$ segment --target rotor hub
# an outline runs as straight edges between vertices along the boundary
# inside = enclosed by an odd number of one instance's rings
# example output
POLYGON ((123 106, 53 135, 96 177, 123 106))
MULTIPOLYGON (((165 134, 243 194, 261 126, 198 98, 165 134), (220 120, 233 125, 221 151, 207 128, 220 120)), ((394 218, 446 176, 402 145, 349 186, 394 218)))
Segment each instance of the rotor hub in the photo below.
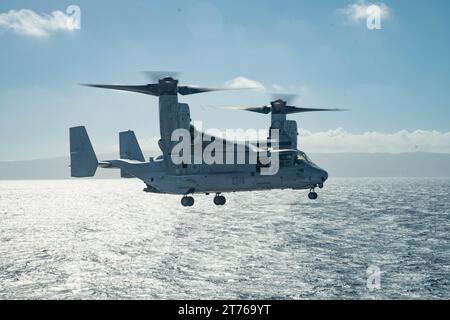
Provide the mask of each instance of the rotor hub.
POLYGON ((285 105, 286 107, 286 102, 280 99, 271 102, 272 109, 272 113, 283 113, 284 111, 285 105))
POLYGON ((159 95, 177 95, 178 89, 178 81, 171 77, 166 77, 164 78, 163 78, 158 81, 159 86, 159 95))

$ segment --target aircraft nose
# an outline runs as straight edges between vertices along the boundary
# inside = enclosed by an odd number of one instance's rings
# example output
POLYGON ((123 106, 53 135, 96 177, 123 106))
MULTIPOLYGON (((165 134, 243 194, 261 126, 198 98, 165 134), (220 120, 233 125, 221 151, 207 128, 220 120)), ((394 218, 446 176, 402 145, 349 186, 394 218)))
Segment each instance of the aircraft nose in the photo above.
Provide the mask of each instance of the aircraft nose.
POLYGON ((321 176, 322 182, 324 182, 328 179, 328 175, 327 171, 326 171, 322 169, 321 170, 321 176))

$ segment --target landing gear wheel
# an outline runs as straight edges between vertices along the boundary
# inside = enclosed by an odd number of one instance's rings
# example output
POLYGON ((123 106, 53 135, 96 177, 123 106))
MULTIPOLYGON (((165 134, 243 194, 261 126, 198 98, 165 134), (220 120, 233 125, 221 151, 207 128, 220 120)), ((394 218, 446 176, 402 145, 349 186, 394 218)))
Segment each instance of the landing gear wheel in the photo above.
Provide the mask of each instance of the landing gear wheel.
POLYGON ((318 194, 316 192, 312 191, 310 191, 309 195, 308 193, 308 198, 311 200, 316 200, 318 198, 318 194))
POLYGON ((216 195, 213 200, 215 205, 221 206, 225 205, 226 201, 226 198, 223 196, 216 195))
POLYGON ((181 200, 181 204, 185 207, 190 207, 194 205, 194 201, 195 202, 193 197, 189 196, 184 196, 181 200))

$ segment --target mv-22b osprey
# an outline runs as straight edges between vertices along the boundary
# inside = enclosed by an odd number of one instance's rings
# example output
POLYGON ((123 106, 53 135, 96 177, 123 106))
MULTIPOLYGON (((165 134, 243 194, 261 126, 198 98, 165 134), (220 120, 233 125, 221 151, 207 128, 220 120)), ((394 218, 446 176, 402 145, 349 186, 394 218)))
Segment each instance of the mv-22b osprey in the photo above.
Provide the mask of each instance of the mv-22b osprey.
MULTIPOLYGON (((127 85, 85 85, 92 87, 128 91, 159 97, 159 120, 161 137, 158 144, 163 154, 146 162, 133 130, 119 133, 120 151, 120 160, 98 161, 88 136, 86 129, 82 126, 70 128, 71 177, 93 177, 98 167, 120 169, 122 178, 138 178, 146 184, 145 192, 182 195, 181 204, 186 207, 194 205, 193 194, 215 194, 214 205, 224 205, 226 200, 222 193, 231 192, 278 189, 310 189, 308 196, 311 200, 317 199, 316 187, 322 188, 328 177, 328 173, 312 162, 305 153, 297 149, 297 125, 295 121, 286 120, 286 114, 313 111, 335 111, 339 109, 316 109, 291 107, 282 99, 271 102, 271 106, 240 108, 250 111, 266 114, 272 113, 271 129, 279 129, 277 148, 269 151, 278 155, 279 167, 276 173, 271 175, 263 175, 262 171, 266 165, 258 158, 255 164, 231 164, 181 163, 172 162, 172 151, 177 142, 172 140, 172 133, 178 129, 187 129, 191 134, 192 151, 198 141, 195 137, 206 135, 191 125, 190 111, 188 104, 178 102, 178 95, 188 95, 214 91, 218 89, 179 85, 174 76, 168 76, 164 74, 155 78, 156 83, 135 86, 127 85)), ((223 141, 224 144, 231 143, 238 149, 238 142, 223 141)), ((203 141, 209 139, 201 139, 202 150, 208 145, 203 141)), ((250 151, 248 144, 244 149, 247 156, 250 151)), ((269 135, 268 139, 270 148, 270 140, 274 138, 269 135)), ((208 140, 213 142, 217 137, 208 140)))

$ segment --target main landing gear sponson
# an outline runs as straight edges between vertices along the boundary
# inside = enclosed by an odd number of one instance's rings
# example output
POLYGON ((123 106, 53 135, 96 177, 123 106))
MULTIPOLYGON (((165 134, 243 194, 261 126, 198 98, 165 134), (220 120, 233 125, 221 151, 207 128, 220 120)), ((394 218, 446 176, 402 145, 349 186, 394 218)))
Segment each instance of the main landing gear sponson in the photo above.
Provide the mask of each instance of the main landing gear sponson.
POLYGON ((313 190, 315 189, 311 189, 308 195, 308 198, 311 200, 316 200, 318 198, 318 194, 313 190))
MULTIPOLYGON (((182 206, 186 207, 190 207, 194 205, 194 199, 192 196, 188 196, 186 195, 182 197, 181 202, 182 206)), ((215 205, 220 206, 221 206, 225 205, 226 201, 226 199, 225 197, 220 195, 221 194, 216 194, 216 195, 213 200, 215 205)))
POLYGON ((185 207, 190 207, 194 205, 194 201, 195 202, 193 197, 189 196, 184 196, 181 200, 181 204, 185 207))
POLYGON ((226 201, 226 198, 225 197, 218 194, 217 193, 213 200, 215 205, 221 206, 225 205, 226 201))

